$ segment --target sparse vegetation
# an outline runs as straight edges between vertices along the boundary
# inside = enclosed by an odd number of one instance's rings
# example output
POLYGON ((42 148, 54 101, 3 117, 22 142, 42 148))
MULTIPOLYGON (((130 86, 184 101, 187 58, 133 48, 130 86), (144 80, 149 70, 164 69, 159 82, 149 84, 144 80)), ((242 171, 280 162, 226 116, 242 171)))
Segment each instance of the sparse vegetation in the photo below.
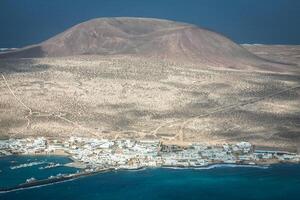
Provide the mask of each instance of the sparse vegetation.
POLYGON ((2 79, 0 86, 1 95, 0 102, 0 135, 13 137, 36 135, 68 137, 72 135, 84 136, 92 135, 97 137, 114 138, 122 137, 127 138, 160 138, 166 140, 180 140, 216 143, 245 140, 258 145, 270 146, 297 147, 300 143, 299 125, 300 119, 300 80, 299 75, 294 73, 288 74, 206 67, 193 64, 178 64, 165 61, 125 56, 78 56, 76 57, 27 59, 21 62, 17 60, 0 60, 0 69, 14 93, 32 112, 31 114, 11 93, 2 79))

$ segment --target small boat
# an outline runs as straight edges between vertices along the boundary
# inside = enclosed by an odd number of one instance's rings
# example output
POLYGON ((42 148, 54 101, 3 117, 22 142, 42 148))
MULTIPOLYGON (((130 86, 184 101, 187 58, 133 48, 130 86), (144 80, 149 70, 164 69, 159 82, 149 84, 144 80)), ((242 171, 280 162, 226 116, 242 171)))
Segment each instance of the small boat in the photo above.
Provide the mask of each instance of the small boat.
POLYGON ((28 179, 27 178, 26 183, 31 183, 37 180, 33 177, 28 179))
POLYGON ((40 170, 45 169, 49 169, 57 167, 60 167, 62 165, 58 163, 50 163, 50 164, 44 167, 41 167, 39 168, 40 170))
POLYGON ((46 162, 32 162, 30 163, 26 163, 14 166, 10 166, 10 170, 11 169, 13 170, 23 168, 30 167, 43 164, 46 162))

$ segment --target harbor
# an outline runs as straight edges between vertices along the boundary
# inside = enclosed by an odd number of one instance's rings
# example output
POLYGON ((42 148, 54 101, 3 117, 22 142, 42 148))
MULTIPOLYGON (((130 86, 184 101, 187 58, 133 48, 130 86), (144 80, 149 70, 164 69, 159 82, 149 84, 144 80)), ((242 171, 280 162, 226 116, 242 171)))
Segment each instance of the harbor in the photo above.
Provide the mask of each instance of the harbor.
MULTIPOLYGON (((239 165, 229 165, 228 167, 210 166, 202 170, 186 168, 175 169, 157 168, 149 168, 141 170, 122 170, 100 173, 73 179, 40 186, 36 186, 18 190, 13 192, 0 193, 0 200, 21 199, 94 199, 143 199, 148 200, 159 199, 190 199, 196 199, 191 196, 200 197, 202 199, 211 199, 202 194, 208 191, 217 199, 250 199, 245 197, 245 182, 247 182, 247 192, 264 197, 265 193, 269 195, 267 199, 280 199, 282 193, 280 189, 284 189, 296 200, 299 196, 299 175, 300 165, 288 164, 271 165, 267 169, 255 166, 246 167, 239 165), (226 191, 226 194, 221 193, 218 191, 226 191), (185 198, 187 191, 190 195, 185 198)), ((44 173, 48 170, 39 170, 39 173, 44 173)), ((17 175, 12 176, 17 178, 17 175)))
MULTIPOLYGON (((213 164, 240 164, 259 165, 283 162, 299 163, 300 159, 300 155, 294 152, 270 150, 261 150, 250 143, 245 141, 233 144, 211 145, 196 143, 183 144, 169 143, 157 140, 129 140, 131 139, 114 140, 78 137, 71 137, 67 139, 61 140, 39 137, 37 138, 15 139, 4 140, 0 141, 0 155, 4 156, 13 155, 64 155, 70 158, 73 162, 67 164, 86 170, 94 170, 111 168, 118 169, 137 169, 147 167, 151 168, 156 167, 201 167, 213 164)), ((33 162, 17 165, 12 165, 10 169, 15 169, 44 164, 43 162, 33 162)), ((61 166, 59 164, 50 163, 40 169, 44 169, 61 166)))
POLYGON ((267 166, 271 164, 282 163, 300 163, 300 155, 296 153, 285 151, 265 150, 259 149, 250 143, 245 141, 233 144, 225 144, 213 146, 199 143, 183 144, 178 144, 156 140, 131 140, 127 139, 119 140, 98 139, 94 138, 73 137, 63 140, 51 139, 42 137, 37 138, 15 139, 4 140, 0 141, 0 151, 2 156, 19 155, 19 156, 32 155, 65 155, 72 161, 64 164, 52 162, 40 161, 36 161, 21 163, 11 163, 10 170, 19 170, 25 168, 36 167, 40 170, 48 170, 65 166, 79 169, 74 173, 64 174, 60 173, 52 175, 47 178, 37 179, 34 177, 29 178, 23 183, 13 186, 0 188, 0 192, 10 192, 18 190, 44 186, 51 184, 59 183, 88 176, 110 171, 131 170, 135 170, 151 168, 159 168, 182 169, 188 168, 199 169, 203 169, 219 165, 226 166, 234 165, 245 166, 267 166))
MULTIPOLYGON (((300 159, 300 155, 294 152, 270 150, 263 150, 259 149, 250 143, 245 141, 233 144, 211 145, 196 143, 182 144, 168 143, 157 140, 131 140, 127 139, 121 140, 114 140, 78 137, 71 137, 62 141, 49 139, 42 137, 37 138, 15 139, 4 140, 0 141, 0 151, 2 156, 13 155, 65 155, 72 159, 75 165, 79 166, 83 169, 93 169, 93 170, 106 168, 125 169, 134 169, 144 167, 162 167, 166 166, 175 167, 200 167, 218 163, 239 164, 260 165, 273 163, 286 162, 299 163, 300 159)), ((43 162, 34 162, 10 166, 14 169, 44 164, 43 162)), ((43 168, 59 167, 60 166, 49 162, 49 166, 43 168)))

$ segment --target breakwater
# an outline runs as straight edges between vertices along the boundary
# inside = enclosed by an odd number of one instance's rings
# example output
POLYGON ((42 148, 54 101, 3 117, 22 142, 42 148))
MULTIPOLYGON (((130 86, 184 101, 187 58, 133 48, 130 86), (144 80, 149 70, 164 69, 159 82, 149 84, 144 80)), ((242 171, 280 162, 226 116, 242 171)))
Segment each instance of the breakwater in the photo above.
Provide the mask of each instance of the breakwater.
POLYGON ((16 186, 0 188, 0 193, 4 193, 11 192, 19 190, 28 189, 32 188, 45 186, 51 184, 59 183, 80 178, 98 174, 99 173, 101 173, 110 171, 114 170, 109 168, 110 169, 93 170, 93 171, 74 173, 76 174, 61 175, 40 180, 35 180, 28 182, 23 183, 16 186))

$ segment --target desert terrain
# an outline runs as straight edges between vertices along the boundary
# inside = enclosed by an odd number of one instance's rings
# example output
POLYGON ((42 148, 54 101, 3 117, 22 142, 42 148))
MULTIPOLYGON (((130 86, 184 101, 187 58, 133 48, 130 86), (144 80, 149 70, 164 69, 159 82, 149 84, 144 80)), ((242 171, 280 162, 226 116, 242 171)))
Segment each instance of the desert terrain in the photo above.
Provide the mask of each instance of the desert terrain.
MULTIPOLYGON (((140 55, 124 50, 130 45, 119 38, 114 37, 120 46, 108 45, 109 49, 101 49, 107 53, 92 52, 88 55, 68 47, 62 47, 66 55, 59 57, 50 53, 57 52, 57 44, 69 44, 65 42, 60 43, 61 37, 56 37, 39 46, 49 53, 35 58, 19 58, 23 55, 29 55, 27 51, 18 51, 10 57, 5 54, 0 61, 0 138, 37 136, 58 137, 68 137, 73 135, 106 138, 158 139, 167 141, 198 142, 218 144, 226 142, 247 141, 260 146, 290 149, 300 152, 300 46, 237 45, 226 40, 227 45, 218 47, 218 43, 212 45, 208 39, 204 46, 189 48, 191 43, 182 43, 190 32, 174 32, 174 27, 169 27, 167 32, 176 38, 177 44, 165 36, 166 32, 150 33, 151 38, 145 36, 145 30, 138 29, 143 35, 143 41, 130 41, 131 46, 147 42, 147 46, 137 52, 144 52, 140 55), (107 54, 119 48, 125 51, 107 54), (212 50, 209 54, 200 53, 206 49, 212 50), (154 35, 159 35, 160 40, 153 40, 154 35), (158 48, 156 52, 149 49, 158 48), (192 56, 193 52, 201 52, 192 56), (235 51, 242 53, 236 55, 235 51), (162 45, 160 49, 157 44, 162 45)), ((69 32, 62 37, 74 37, 69 32)))

